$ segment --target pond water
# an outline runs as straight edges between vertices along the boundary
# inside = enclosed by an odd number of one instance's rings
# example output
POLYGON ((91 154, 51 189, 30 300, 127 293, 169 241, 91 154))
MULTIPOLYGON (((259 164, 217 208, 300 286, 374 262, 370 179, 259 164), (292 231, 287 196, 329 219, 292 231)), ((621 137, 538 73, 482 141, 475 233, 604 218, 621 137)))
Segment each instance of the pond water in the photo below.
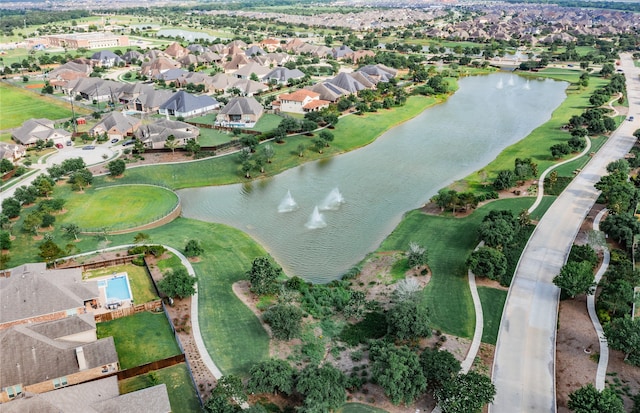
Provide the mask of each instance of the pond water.
POLYGON ((489 163, 506 147, 520 140, 550 118, 552 111, 564 100, 567 83, 548 80, 528 80, 509 73, 498 73, 487 76, 471 77, 460 79, 460 90, 445 103, 426 110, 415 118, 392 129, 364 148, 325 160, 305 164, 274 177, 245 184, 179 190, 185 217, 231 225, 248 233, 268 250, 290 276, 296 275, 310 281, 323 283, 336 279, 376 248, 398 223, 405 212, 422 206, 440 189, 489 163))
POLYGON ((156 36, 160 37, 161 36, 170 37, 174 38, 179 36, 188 41, 193 41, 197 39, 205 39, 211 41, 217 40, 215 39, 217 38, 206 33, 191 31, 179 29, 162 29, 156 32, 156 36))

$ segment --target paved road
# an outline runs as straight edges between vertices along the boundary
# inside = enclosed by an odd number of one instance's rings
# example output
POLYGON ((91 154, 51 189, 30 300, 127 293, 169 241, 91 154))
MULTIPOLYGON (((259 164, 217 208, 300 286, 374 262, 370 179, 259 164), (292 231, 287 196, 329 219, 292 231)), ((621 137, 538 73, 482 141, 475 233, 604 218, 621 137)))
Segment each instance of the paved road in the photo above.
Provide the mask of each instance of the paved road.
MULTIPOLYGON (((599 195, 593 186, 606 171, 606 165, 627 153, 635 141, 632 134, 640 125, 640 121, 631 122, 625 121, 555 202, 541 220, 524 251, 507 298, 500 327, 493 368, 493 380, 497 390, 496 398, 490 408, 491 413, 517 413, 556 412, 555 381, 555 348, 559 290, 551 283, 554 276, 559 273, 581 223, 599 195)), ((622 66, 627 78, 627 89, 629 97, 630 114, 640 119, 640 87, 639 70, 633 66, 630 55, 622 57, 622 66)))

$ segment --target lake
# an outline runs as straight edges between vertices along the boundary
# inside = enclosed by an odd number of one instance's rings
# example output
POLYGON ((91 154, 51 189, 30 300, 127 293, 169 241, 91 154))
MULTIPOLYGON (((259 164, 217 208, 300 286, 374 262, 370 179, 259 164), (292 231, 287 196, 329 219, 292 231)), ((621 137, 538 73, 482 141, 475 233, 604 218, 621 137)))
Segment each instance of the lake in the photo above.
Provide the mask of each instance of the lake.
POLYGON ((459 90, 444 103, 428 109, 415 118, 390 130, 366 147, 322 161, 312 162, 284 172, 275 177, 234 185, 185 189, 177 191, 182 200, 183 216, 200 220, 227 224, 246 232, 263 245, 290 276, 296 275, 309 281, 324 283, 339 277, 377 247, 399 222, 405 212, 422 206, 440 189, 487 165, 506 147, 520 140, 551 117, 552 113, 565 98, 567 83, 550 80, 529 80, 510 73, 498 73, 486 76, 467 77, 459 81, 459 90), (295 208, 283 208, 289 204, 295 208))

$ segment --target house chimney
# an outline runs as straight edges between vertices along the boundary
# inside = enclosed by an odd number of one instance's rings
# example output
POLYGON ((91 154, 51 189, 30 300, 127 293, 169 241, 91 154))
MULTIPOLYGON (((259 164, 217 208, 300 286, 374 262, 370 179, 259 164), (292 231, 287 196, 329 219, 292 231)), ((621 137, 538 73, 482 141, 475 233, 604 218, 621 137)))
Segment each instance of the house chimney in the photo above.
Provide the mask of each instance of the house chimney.
POLYGON ((87 369, 87 365, 82 347, 80 346, 75 349, 78 363, 80 371, 86 370, 87 369))

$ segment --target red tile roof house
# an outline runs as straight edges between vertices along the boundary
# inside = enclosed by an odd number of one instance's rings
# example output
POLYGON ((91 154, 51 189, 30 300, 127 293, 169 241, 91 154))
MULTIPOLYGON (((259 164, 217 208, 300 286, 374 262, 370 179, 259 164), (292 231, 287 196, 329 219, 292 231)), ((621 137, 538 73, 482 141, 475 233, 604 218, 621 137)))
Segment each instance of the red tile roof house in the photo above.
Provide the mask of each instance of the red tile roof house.
POLYGON ((283 112, 304 114, 305 112, 316 111, 329 106, 330 102, 320 99, 320 94, 306 89, 301 89, 291 93, 279 95, 277 103, 273 102, 274 108, 279 106, 279 111, 283 112))

